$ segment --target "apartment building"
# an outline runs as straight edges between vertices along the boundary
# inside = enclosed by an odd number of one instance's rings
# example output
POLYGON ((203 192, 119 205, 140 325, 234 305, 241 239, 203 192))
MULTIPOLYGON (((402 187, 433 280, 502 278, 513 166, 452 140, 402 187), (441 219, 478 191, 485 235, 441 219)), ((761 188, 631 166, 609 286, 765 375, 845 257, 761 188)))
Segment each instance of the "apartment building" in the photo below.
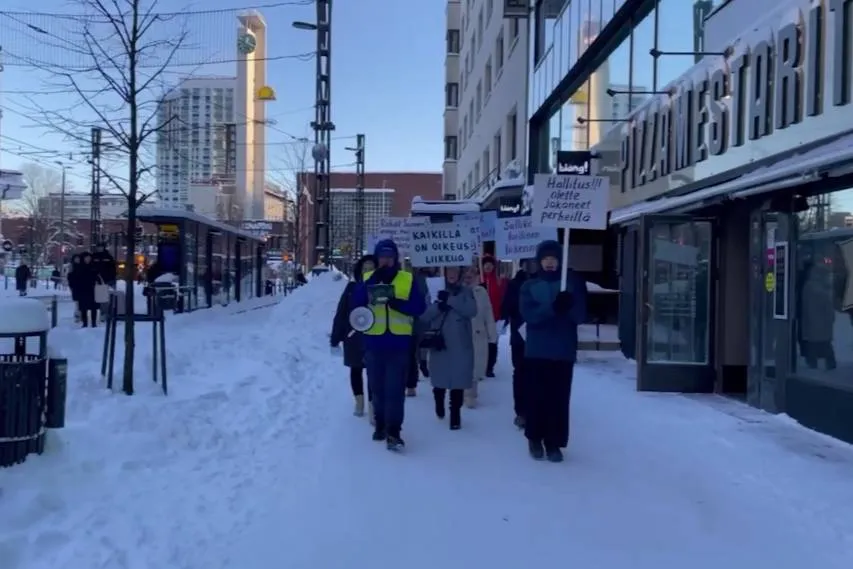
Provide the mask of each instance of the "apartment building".
MULTIPOLYGON (((459 41, 458 60, 459 72, 455 83, 449 80, 446 89, 446 109, 455 109, 456 131, 445 136, 445 163, 455 157, 455 168, 449 168, 455 179, 456 197, 463 198, 472 195, 512 161, 518 159, 522 161, 526 153, 526 125, 528 58, 527 28, 522 20, 503 17, 503 4, 497 0, 464 0, 448 3, 448 15, 452 14, 455 4, 459 5, 459 41)), ((448 52, 451 46, 452 27, 448 32, 448 52)), ((445 129, 452 125, 445 112, 445 129)), ((452 66, 448 55, 448 73, 452 66)), ((450 194, 446 185, 444 194, 450 194)))
POLYGON ((446 10, 447 26, 446 37, 445 82, 444 135, 444 150, 442 192, 444 199, 456 199, 457 189, 457 161, 459 154, 459 141, 457 133, 459 129, 459 102, 460 94, 459 87, 460 69, 461 27, 462 1, 458 0, 448 0, 446 10))
MULTIPOLYGON (((67 192, 63 194, 59 192, 52 192, 38 199, 38 207, 40 215, 52 219, 63 217, 68 220, 90 219, 92 199, 91 193, 75 192, 67 192)), ((101 219, 120 219, 127 210, 127 199, 124 195, 107 193, 100 196, 101 219)))

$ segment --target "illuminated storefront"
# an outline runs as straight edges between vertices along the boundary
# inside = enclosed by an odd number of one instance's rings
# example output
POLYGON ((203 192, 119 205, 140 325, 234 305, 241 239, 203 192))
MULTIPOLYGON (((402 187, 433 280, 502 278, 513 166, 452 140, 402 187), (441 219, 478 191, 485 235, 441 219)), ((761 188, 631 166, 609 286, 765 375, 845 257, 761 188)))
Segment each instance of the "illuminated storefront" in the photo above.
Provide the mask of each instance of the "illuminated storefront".
MULTIPOLYGON (((598 167, 611 177, 611 226, 619 238, 620 334, 624 351, 637 360, 638 386, 642 390, 726 393, 770 412, 784 412, 808 426, 853 442, 853 177, 853 54, 847 49, 853 36, 853 26, 846 15, 853 1, 812 2, 808 0, 733 0, 716 10, 703 22, 702 53, 680 58, 690 67, 669 75, 653 67, 647 96, 631 104, 625 116, 612 116, 613 124, 590 149, 599 156, 598 167)), ((656 45, 628 50, 629 54, 698 50, 656 45)), ((666 0, 662 0, 656 24, 641 24, 661 30, 666 0)), ((632 77, 639 86, 647 79, 632 66, 632 77)), ((658 65, 668 57, 657 53, 658 65)))

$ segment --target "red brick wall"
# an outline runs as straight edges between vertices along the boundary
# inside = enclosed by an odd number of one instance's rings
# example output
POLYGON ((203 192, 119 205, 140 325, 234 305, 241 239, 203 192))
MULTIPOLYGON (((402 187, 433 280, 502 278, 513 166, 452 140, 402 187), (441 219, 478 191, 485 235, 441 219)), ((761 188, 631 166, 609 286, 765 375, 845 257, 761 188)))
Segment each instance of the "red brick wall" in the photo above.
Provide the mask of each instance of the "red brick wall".
MULTIPOLYGON (((442 173, 365 172, 365 189, 391 188, 395 190, 392 200, 391 216, 410 216, 412 200, 416 195, 428 200, 438 200, 442 198, 442 173)), ((301 201, 300 224, 300 255, 302 263, 308 265, 313 263, 314 237, 313 206, 304 197, 301 201)), ((356 188, 356 174, 353 172, 332 172, 330 188, 356 188)), ((300 175, 301 187, 307 187, 310 194, 314 196, 314 182, 313 171, 300 175)))

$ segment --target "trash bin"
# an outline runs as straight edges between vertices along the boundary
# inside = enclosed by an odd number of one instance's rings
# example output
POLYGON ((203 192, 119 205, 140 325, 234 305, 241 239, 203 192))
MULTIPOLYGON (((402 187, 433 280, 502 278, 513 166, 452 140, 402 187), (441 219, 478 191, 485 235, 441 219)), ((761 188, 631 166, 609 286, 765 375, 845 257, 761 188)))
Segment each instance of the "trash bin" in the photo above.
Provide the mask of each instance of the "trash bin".
POLYGON ((159 308, 163 311, 171 310, 175 310, 176 308, 178 296, 178 289, 172 282, 155 282, 150 285, 149 286, 152 296, 156 296, 159 308))
POLYGON ((7 467, 23 462, 30 453, 43 453, 47 427, 64 427, 66 376, 64 364, 51 365, 48 356, 47 334, 51 327, 50 319, 41 302, 35 299, 19 298, 0 299, 0 467, 7 467), (47 372, 50 366, 55 368, 52 373, 47 372), (46 421, 46 417, 50 417, 50 426, 46 421))

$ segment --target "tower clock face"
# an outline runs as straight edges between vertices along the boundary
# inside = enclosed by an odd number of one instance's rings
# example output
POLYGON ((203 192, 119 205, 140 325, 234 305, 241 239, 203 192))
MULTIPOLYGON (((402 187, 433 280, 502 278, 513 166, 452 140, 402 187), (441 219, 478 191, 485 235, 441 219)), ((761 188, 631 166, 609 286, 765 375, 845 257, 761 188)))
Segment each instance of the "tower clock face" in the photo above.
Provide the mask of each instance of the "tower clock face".
POLYGON ((242 54, 250 54, 254 52, 256 48, 256 40, 254 36, 248 33, 243 33, 238 38, 237 45, 238 51, 242 54))

